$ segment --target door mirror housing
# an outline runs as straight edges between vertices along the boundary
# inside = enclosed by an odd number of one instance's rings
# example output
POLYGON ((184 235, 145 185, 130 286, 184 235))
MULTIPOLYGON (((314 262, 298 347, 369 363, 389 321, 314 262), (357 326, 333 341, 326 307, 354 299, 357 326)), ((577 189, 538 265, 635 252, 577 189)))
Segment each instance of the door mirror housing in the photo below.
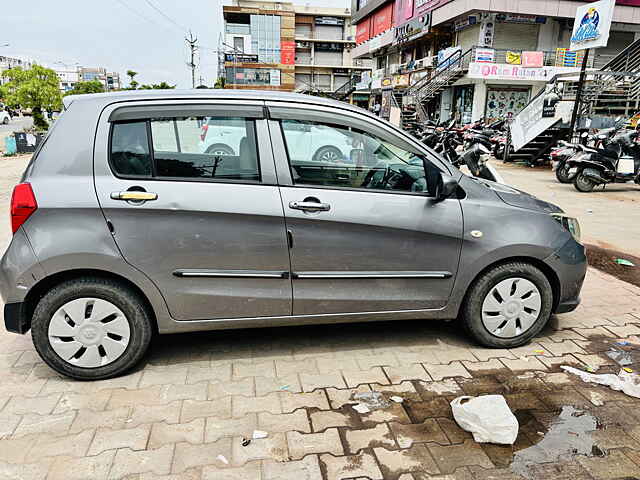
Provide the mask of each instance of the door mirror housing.
POLYGON ((452 177, 450 175, 444 174, 437 168, 431 164, 427 160, 423 160, 427 189, 431 197, 437 202, 443 201, 451 196, 456 190, 458 186, 458 182, 452 177))

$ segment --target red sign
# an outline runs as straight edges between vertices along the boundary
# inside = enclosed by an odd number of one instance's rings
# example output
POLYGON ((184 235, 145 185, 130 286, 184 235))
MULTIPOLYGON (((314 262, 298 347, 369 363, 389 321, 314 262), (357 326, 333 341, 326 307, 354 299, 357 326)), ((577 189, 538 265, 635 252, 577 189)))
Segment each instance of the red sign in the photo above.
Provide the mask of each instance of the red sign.
POLYGON ((281 64, 290 65, 295 65, 295 41, 281 41, 281 64))
POLYGON ((404 0, 404 19, 406 20, 411 19, 413 15, 414 5, 414 1, 412 0, 404 0))
POLYGON ((541 51, 523 51, 521 57, 522 66, 525 67, 541 68, 543 66, 544 58, 544 53, 541 51))
POLYGON ((415 0, 415 16, 421 15, 427 13, 448 3, 453 0, 415 0))
POLYGON ((363 22, 356 24, 356 44, 360 44, 366 41, 370 38, 371 28, 370 30, 371 21, 371 17, 367 17, 363 22))
POLYGON ((372 18, 372 31, 371 36, 374 37, 392 28, 393 22, 393 10, 394 4, 390 3, 375 12, 372 18))

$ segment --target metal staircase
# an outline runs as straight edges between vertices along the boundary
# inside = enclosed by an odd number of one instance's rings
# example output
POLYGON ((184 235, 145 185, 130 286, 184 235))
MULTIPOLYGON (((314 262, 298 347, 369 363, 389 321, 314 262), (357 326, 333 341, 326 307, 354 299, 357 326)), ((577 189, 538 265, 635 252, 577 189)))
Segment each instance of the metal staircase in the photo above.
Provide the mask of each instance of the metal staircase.
POLYGON ((352 75, 349 81, 339 87, 333 92, 329 95, 333 98, 340 101, 343 101, 349 97, 356 89, 357 84, 361 81, 361 75, 352 75))

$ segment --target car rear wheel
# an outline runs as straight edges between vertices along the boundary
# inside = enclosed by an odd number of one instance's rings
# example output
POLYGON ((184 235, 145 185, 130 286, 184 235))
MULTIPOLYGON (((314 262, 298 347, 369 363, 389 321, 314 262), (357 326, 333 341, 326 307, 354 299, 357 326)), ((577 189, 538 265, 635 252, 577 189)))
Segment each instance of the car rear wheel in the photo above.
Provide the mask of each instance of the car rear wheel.
POLYGON ((462 311, 462 320, 469 333, 483 346, 498 348, 512 348, 525 344, 542 330, 551 315, 553 296, 551 285, 545 275, 537 268, 530 264, 518 262, 513 262, 495 267, 482 275, 469 290, 462 311))
POLYGON ((318 149, 314 155, 313 158, 314 161, 319 162, 336 163, 343 160, 344 157, 342 153, 338 148, 331 146, 326 146, 318 149))
POLYGON ((51 289, 40 301, 35 309, 32 322, 32 336, 34 345, 39 354, 48 365, 59 373, 80 380, 98 380, 112 377, 122 374, 138 363, 148 348, 152 333, 150 314, 140 296, 116 281, 98 278, 80 278, 65 282, 51 289))
POLYGON ((223 144, 216 144, 208 147, 205 153, 220 156, 232 156, 235 154, 233 149, 227 145, 223 144))

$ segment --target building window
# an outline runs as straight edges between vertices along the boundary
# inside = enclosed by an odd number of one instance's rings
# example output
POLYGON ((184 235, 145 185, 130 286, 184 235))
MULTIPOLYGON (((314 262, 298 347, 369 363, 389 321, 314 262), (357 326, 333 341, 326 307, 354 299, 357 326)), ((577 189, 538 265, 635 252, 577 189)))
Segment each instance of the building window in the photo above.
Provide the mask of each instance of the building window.
POLYGON ((235 67, 226 67, 226 83, 240 85, 271 85, 278 86, 280 85, 280 81, 279 77, 280 71, 276 69, 262 69, 235 67))
POLYGON ((233 37, 233 42, 234 52, 237 53, 244 53, 244 38, 242 37, 233 37))

